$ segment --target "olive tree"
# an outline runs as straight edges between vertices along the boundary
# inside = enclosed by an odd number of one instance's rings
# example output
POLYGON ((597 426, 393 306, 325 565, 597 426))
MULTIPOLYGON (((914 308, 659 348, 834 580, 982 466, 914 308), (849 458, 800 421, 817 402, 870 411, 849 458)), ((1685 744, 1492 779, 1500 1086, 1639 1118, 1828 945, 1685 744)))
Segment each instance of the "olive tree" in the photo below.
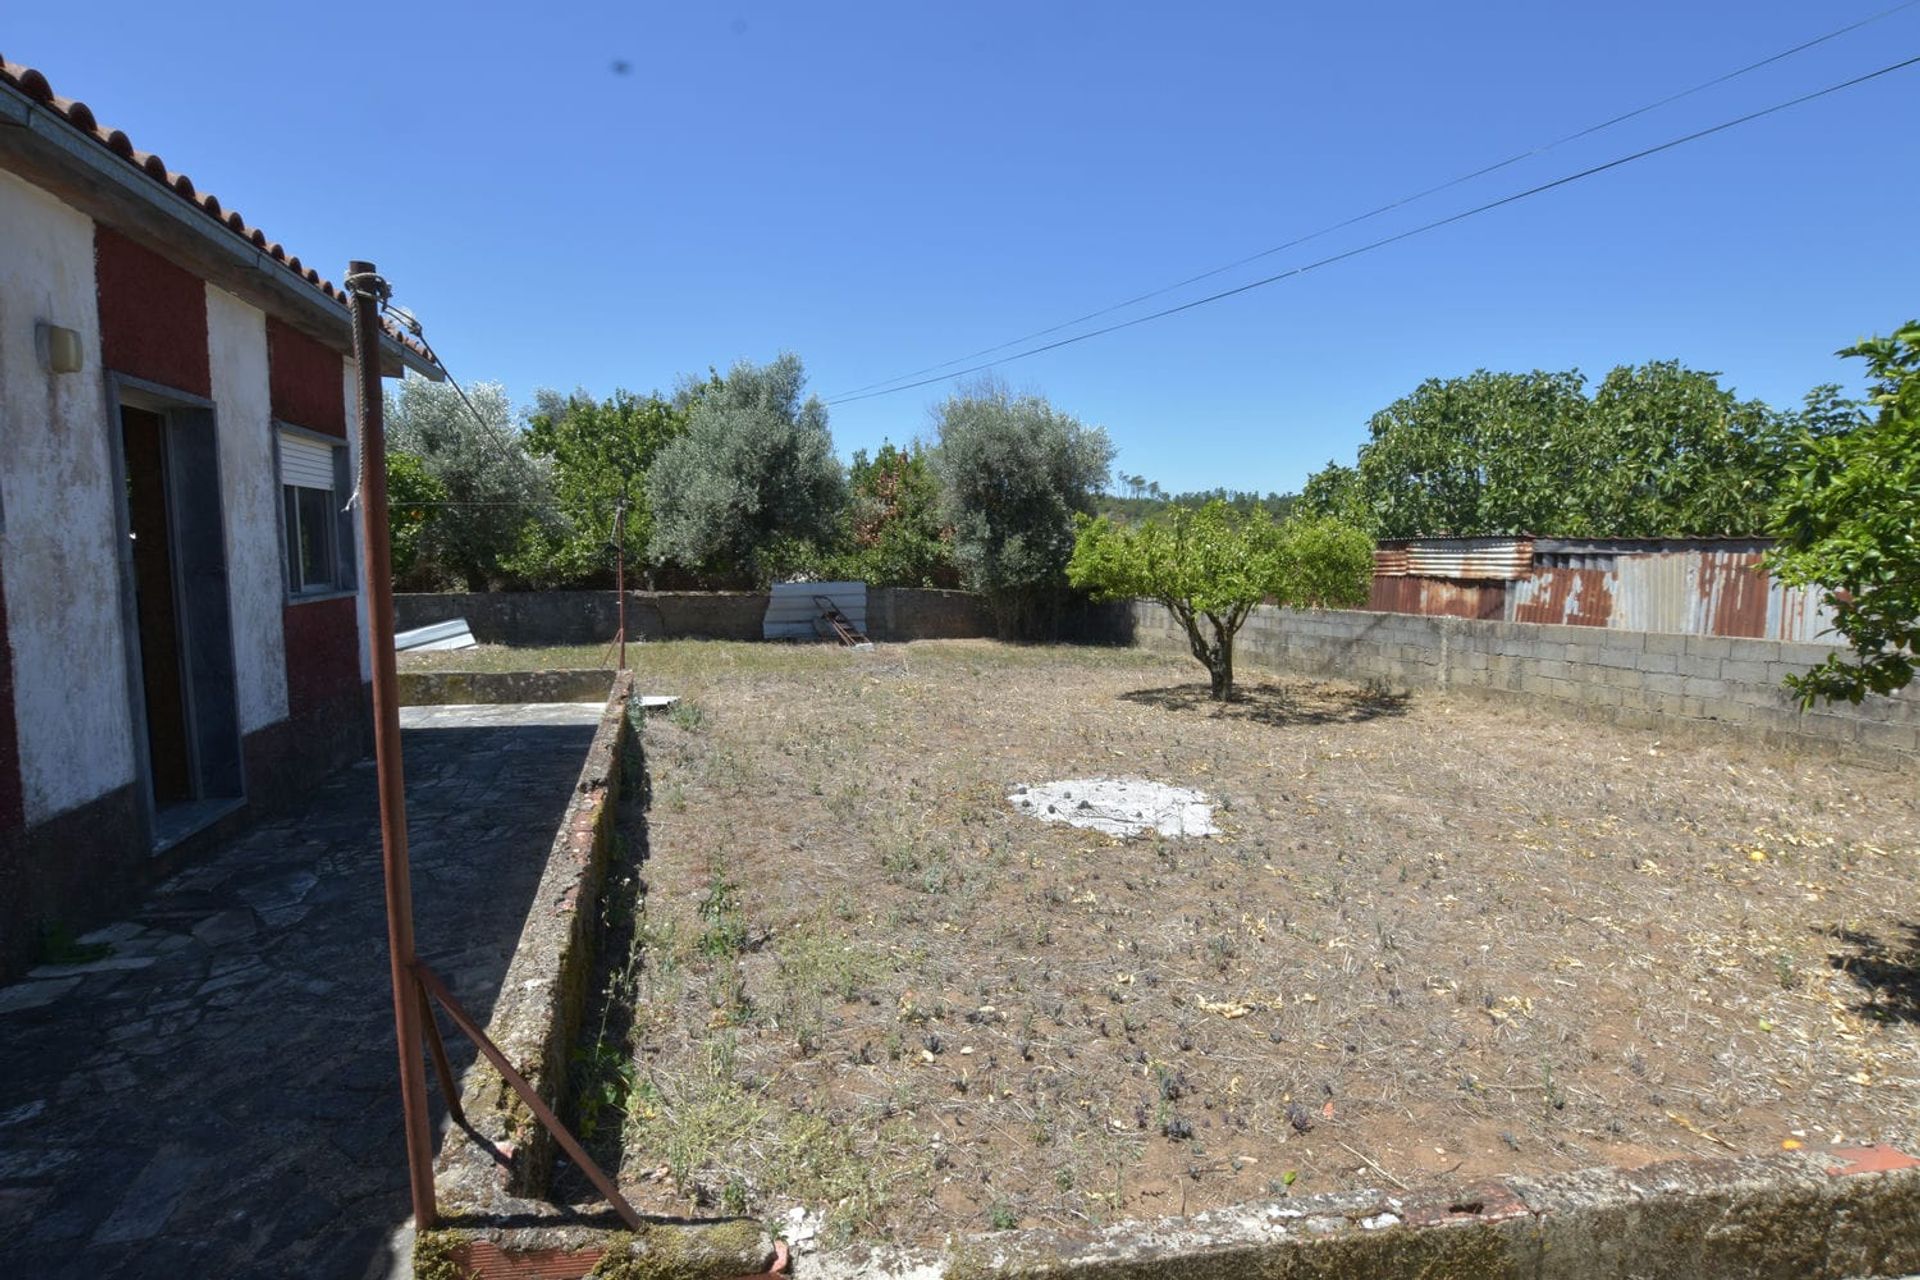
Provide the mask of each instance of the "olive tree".
POLYGON ((1786 680, 1805 706, 1821 698, 1859 703, 1867 693, 1891 694, 1911 683, 1920 646, 1920 322, 1909 322, 1889 337, 1871 338, 1839 353, 1867 360, 1877 413, 1846 431, 1802 434, 1786 467, 1770 525, 1778 541, 1768 566, 1784 583, 1823 588, 1837 630, 1849 645, 1806 673, 1786 680))
POLYGON ((417 458, 430 497, 411 496, 406 511, 426 513, 406 539, 413 556, 411 577, 428 588, 456 585, 472 592, 520 582, 515 560, 526 541, 554 520, 547 469, 528 453, 503 385, 481 381, 467 386, 465 398, 454 384, 409 377, 384 391, 388 449, 417 458))
POLYGON ((816 397, 801 398, 806 378, 799 358, 784 353, 767 365, 737 362, 725 377, 684 385, 674 404, 685 412, 685 429, 661 446, 648 475, 647 490, 653 521, 650 555, 657 563, 672 564, 725 585, 759 585, 766 580, 775 550, 793 542, 824 543, 832 539, 846 496, 845 472, 833 451, 825 407, 816 397))
POLYGON ((969 587, 985 596, 1003 635, 1033 637, 1053 631, 1074 543, 1074 516, 1093 514, 1097 497, 1107 484, 1113 449, 1104 429, 1086 426, 1037 395, 1015 395, 998 384, 983 383, 950 398, 936 412, 938 443, 932 466, 940 487, 940 520, 952 533, 952 555, 969 587))
POLYGON ((1241 511, 1215 499, 1198 508, 1179 506, 1137 525, 1122 525, 1106 517, 1079 520, 1068 575, 1073 584, 1102 599, 1147 598, 1164 605, 1186 631, 1193 656, 1209 670, 1213 699, 1227 701, 1233 692, 1233 651, 1236 635, 1256 606, 1265 601, 1296 607, 1342 607, 1365 602, 1372 577, 1372 539, 1361 529, 1329 517, 1298 516, 1278 522, 1259 507, 1241 511))

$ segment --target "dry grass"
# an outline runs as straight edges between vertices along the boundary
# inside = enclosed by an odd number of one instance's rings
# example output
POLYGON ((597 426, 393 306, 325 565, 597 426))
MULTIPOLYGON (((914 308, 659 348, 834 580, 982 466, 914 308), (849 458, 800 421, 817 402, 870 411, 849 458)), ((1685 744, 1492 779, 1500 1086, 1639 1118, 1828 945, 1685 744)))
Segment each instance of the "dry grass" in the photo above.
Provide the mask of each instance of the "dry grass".
POLYGON ((825 648, 681 643, 640 646, 633 662, 647 691, 683 694, 684 710, 645 729, 653 798, 623 1181, 643 1207, 776 1212, 796 1202, 826 1209, 843 1232, 911 1239, 1015 1224, 1072 1227, 1301 1191, 1777 1149, 1785 1142, 1914 1138, 1920 1130, 1920 1006, 1915 1006, 1920 810, 1911 772, 1721 744, 1678 744, 1511 707, 1254 677, 1243 701, 1222 710, 1205 702, 1196 665, 1133 652, 942 642, 853 654, 825 648), (1221 838, 1121 841, 1019 818, 1005 800, 1014 784, 1100 774, 1201 786, 1220 803, 1221 838))

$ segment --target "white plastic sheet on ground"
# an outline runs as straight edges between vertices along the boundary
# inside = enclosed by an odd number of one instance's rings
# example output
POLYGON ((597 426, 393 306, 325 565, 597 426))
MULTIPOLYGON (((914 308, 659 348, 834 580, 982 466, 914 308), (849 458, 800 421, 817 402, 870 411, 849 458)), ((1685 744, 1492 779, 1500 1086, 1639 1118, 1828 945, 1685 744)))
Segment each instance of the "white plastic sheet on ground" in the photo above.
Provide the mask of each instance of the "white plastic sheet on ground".
POLYGON ((1048 822, 1061 822, 1115 836, 1132 837, 1151 830, 1168 837, 1208 836, 1219 833, 1213 822, 1213 807, 1204 792, 1140 779, 1095 779, 1062 780, 1015 788, 1008 799, 1017 812, 1048 822))

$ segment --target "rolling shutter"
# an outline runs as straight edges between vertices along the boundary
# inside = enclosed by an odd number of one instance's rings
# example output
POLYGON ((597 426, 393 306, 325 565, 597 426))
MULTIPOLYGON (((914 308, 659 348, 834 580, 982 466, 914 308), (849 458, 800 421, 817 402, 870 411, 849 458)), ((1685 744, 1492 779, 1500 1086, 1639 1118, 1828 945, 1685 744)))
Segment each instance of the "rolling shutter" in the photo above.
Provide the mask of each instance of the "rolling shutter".
POLYGON ((335 486, 335 448, 316 443, 307 438, 282 431, 279 436, 281 484, 331 491, 335 486))

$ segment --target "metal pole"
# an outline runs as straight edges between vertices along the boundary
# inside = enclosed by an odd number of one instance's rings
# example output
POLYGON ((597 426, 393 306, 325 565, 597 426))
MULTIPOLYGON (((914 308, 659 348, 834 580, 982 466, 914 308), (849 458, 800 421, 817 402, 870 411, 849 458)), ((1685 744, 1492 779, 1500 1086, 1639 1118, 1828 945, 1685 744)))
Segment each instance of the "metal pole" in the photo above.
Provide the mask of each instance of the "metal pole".
POLYGON ((379 307, 390 291, 370 262, 352 261, 344 278, 351 295, 353 347, 358 377, 359 493, 372 672, 372 692, 392 994, 413 1213, 416 1231, 431 1229, 436 1219, 432 1173, 432 1147, 422 1046, 421 1004, 414 984, 415 949, 397 689, 380 350, 379 307))
POLYGON ((626 502, 623 497, 616 509, 616 534, 617 554, 616 587, 618 598, 618 610, 619 670, 626 670, 626 604, 624 582, 624 530, 626 510, 626 502))

